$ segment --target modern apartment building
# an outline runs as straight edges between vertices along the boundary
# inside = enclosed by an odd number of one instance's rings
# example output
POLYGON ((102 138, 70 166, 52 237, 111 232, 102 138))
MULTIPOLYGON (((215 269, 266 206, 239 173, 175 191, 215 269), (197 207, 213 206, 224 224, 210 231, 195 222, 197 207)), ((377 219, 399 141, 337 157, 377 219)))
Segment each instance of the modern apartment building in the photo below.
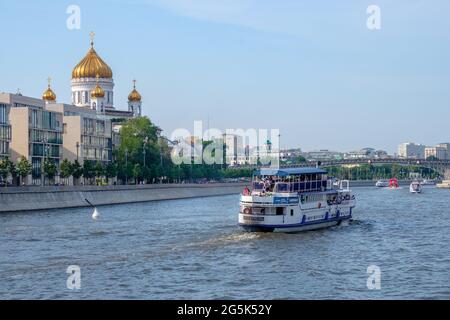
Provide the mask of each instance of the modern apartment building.
POLYGON ((427 159, 430 157, 434 157, 440 160, 446 160, 447 158, 447 149, 443 147, 437 146, 435 147, 426 147, 425 150, 425 159, 427 159))
POLYGON ((98 114, 95 110, 83 107, 78 107, 73 105, 53 103, 49 103, 46 107, 47 110, 51 110, 59 113, 63 115, 63 159, 67 159, 72 162, 78 160, 81 165, 86 161, 109 163, 112 159, 112 128, 110 120, 98 114))
POLYGON ((9 157, 10 155, 10 150, 11 132, 11 128, 9 118, 10 108, 9 104, 0 103, 0 161, 2 158, 9 157))
POLYGON ((44 162, 44 158, 51 158, 58 167, 62 157, 62 150, 63 138, 62 134, 63 128, 62 113, 46 110, 44 100, 23 96, 20 94, 1 94, 0 96, 0 104, 7 104, 10 108, 9 118, 11 127, 11 134, 10 153, 12 162, 17 162, 22 156, 29 160, 33 167, 32 174, 32 184, 41 184, 42 167, 44 162))
POLYGON ((401 158, 423 159, 425 158, 425 150, 426 146, 424 145, 412 143, 403 143, 398 146, 398 157, 401 158))

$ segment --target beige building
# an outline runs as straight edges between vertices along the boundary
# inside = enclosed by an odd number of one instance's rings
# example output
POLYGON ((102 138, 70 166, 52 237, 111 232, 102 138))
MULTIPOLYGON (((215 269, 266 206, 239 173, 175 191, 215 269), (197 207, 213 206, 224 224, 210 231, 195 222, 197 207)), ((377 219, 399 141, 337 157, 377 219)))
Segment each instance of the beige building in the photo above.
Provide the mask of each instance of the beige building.
POLYGON ((62 157, 62 150, 63 138, 62 134, 63 128, 63 118, 61 113, 48 110, 45 109, 45 104, 44 100, 23 96, 20 94, 6 94, 2 93, 0 96, 0 103, 9 105, 10 109, 11 138, 10 149, 11 160, 16 163, 23 155, 32 165, 32 184, 41 184, 42 167, 44 158, 50 157, 58 167, 62 157))
POLYGON ((427 159, 429 157, 435 157, 440 160, 446 160, 447 158, 447 152, 446 148, 445 148, 437 146, 435 147, 426 147, 425 150, 425 159, 427 159))
POLYGON ((436 145, 437 147, 444 148, 446 151, 446 155, 445 160, 450 160, 450 143, 440 143, 436 145))
POLYGON ((426 146, 421 144, 409 143, 403 143, 398 146, 398 157, 400 158, 413 159, 422 159, 426 158, 425 155, 425 150, 426 146))
POLYGON ((10 120, 9 122, 10 104, 0 103, 0 160, 6 157, 10 157, 10 151, 11 131, 10 120))
POLYGON ((112 130, 111 121, 97 114, 96 110, 83 107, 79 107, 72 105, 53 103, 49 103, 46 108, 63 114, 63 159, 67 159, 72 162, 78 160, 81 165, 86 161, 100 162, 107 163, 111 161, 112 155, 112 130))

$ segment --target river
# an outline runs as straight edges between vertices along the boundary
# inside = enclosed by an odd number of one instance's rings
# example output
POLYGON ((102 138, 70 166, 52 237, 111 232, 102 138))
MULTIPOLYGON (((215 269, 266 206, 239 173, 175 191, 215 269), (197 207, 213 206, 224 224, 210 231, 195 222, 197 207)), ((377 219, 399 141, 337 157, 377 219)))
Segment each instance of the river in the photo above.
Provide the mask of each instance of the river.
POLYGON ((399 299, 450 299, 450 192, 427 187, 422 194, 410 194, 408 188, 390 190, 365 187, 353 189, 358 201, 352 222, 333 228, 296 234, 263 234, 242 232, 237 226, 238 195, 100 207, 101 218, 97 221, 92 220, 90 208, 58 210, 0 215, 0 299, 399 299), (67 267, 76 264, 80 269, 80 290, 69 290, 66 285, 67 267), (368 290, 367 283, 369 266, 378 266, 380 271, 380 290, 368 290))

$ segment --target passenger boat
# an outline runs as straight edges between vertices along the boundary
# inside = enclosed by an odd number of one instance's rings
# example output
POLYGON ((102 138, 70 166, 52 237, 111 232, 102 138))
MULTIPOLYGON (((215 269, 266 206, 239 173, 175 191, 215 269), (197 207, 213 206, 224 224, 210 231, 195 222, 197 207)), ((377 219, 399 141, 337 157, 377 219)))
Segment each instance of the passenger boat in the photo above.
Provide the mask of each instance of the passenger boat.
POLYGON ((349 187, 349 181, 345 180, 341 181, 339 187, 334 188, 332 182, 327 177, 327 171, 317 168, 301 168, 271 169, 259 169, 254 173, 252 181, 252 190, 245 188, 240 200, 239 224, 244 230, 254 232, 297 232, 322 228, 338 225, 343 221, 351 219, 356 200, 349 187))
POLYGON ((420 182, 418 181, 413 181, 410 185, 410 192, 413 193, 421 193, 422 191, 422 186, 420 182))
POLYGON ((377 187, 389 187, 389 182, 385 180, 378 180, 375 185, 377 187))

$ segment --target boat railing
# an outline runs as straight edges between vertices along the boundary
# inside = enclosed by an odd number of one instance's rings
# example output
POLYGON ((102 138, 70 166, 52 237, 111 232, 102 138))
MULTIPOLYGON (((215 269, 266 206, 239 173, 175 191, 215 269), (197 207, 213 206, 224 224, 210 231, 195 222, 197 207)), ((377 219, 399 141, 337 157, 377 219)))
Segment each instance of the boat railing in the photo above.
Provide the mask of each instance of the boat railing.
POLYGON ((343 191, 348 192, 350 191, 350 184, 349 180, 341 180, 339 185, 339 189, 343 191))

